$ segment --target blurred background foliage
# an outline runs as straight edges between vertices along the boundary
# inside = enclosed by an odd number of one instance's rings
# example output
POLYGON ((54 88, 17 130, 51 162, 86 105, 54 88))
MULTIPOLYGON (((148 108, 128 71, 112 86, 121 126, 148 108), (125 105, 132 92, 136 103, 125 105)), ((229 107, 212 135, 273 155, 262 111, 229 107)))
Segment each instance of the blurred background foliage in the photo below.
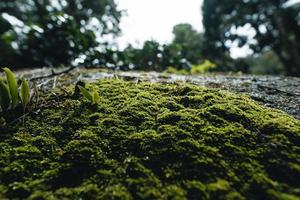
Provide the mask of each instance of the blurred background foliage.
MULTIPOLYGON (((228 57, 228 53, 232 44, 235 43, 240 47, 247 45, 253 52, 255 58, 259 57, 260 63, 261 67, 265 67, 265 63, 262 63, 266 56, 270 56, 274 62, 279 59, 284 66, 284 74, 295 76, 300 76, 300 10, 299 3, 290 5, 288 0, 244 0, 240 1, 232 0, 221 1, 215 0, 204 0, 203 9, 203 22, 205 29, 205 34, 206 42, 204 55, 208 58, 217 61, 217 63, 223 63, 223 57, 228 57), (248 35, 238 33, 243 28, 251 29, 254 33, 251 37, 248 35), (213 50, 214 54, 211 53, 213 50)), ((224 63, 223 67, 231 68, 230 64, 224 63)), ((271 72, 269 69, 266 69, 265 72, 271 72)), ((267 62, 266 66, 271 64, 267 62)), ((275 69, 272 72, 277 72, 275 69)), ((280 65, 278 62, 276 65, 280 65)))
POLYGON ((128 70, 161 71, 192 74, 196 73, 219 72, 239 72, 259 74, 270 74, 300 76, 300 4, 288 4, 289 0, 243 0, 239 1, 233 0, 222 1, 214 0, 205 0, 202 7, 204 32, 198 32, 189 24, 178 24, 173 29, 173 40, 167 44, 161 44, 153 40, 146 41, 139 49, 130 45, 123 49, 118 49, 114 44, 114 40, 121 32, 119 24, 124 12, 118 9, 115 0, 1 0, 0 5, 0 65, 14 68, 39 67, 79 66, 94 67, 106 67, 114 69, 128 70), (249 56, 240 58, 231 58, 231 46, 246 47, 253 53, 249 56), (243 29, 251 30, 248 34, 243 34, 243 29))
POLYGON ((1 65, 19 67, 32 67, 70 65, 77 59, 91 55, 96 47, 106 45, 97 40, 101 38, 108 36, 116 36, 120 31, 119 24, 122 12, 118 10, 114 0, 103 0, 99 1, 91 0, 1 0, 0 5, 0 16, 1 52, 0 61, 1 65))

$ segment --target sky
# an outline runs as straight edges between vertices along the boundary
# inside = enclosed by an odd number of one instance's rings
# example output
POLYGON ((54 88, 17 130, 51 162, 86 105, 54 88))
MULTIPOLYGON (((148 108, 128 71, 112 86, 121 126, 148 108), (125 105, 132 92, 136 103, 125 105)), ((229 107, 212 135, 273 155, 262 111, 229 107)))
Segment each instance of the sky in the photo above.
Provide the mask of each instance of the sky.
POLYGON ((202 0, 118 0, 119 8, 127 10, 127 16, 122 19, 121 27, 123 34, 118 41, 121 48, 126 46, 129 43, 139 46, 138 43, 141 45, 145 40, 153 39, 161 43, 171 42, 172 38, 172 30, 174 26, 180 23, 188 23, 192 24, 194 28, 200 31, 203 31, 202 22, 202 17, 201 10, 202 0))
MULTIPOLYGON (((195 29, 203 32, 201 7, 204 0, 116 0, 116 1, 121 9, 127 10, 127 16, 122 19, 121 24, 122 36, 117 41, 120 48, 124 48, 129 44, 133 44, 133 46, 140 47, 144 41, 153 39, 161 43, 166 43, 171 41, 173 37, 172 32, 173 27, 180 23, 191 23, 195 29)), ((252 53, 252 52, 247 45, 242 48, 238 48, 233 42, 231 50, 231 56, 234 58, 242 57, 252 53)), ((253 37, 253 30, 246 27, 240 30, 241 34, 245 34, 253 37)), ((300 2, 300 0, 290 0, 287 5, 291 5, 300 2)))
MULTIPOLYGON (((118 45, 121 49, 126 47, 129 43, 136 47, 140 47, 144 41, 153 39, 161 43, 167 43, 173 40, 172 28, 179 23, 190 23, 197 31, 204 31, 202 24, 202 14, 201 9, 203 0, 116 0, 117 3, 120 9, 126 10, 127 15, 122 18, 120 26, 121 26, 122 34, 116 41, 118 45)), ((244 46, 243 48, 238 48, 237 44, 231 43, 231 56, 234 58, 242 57, 252 53, 248 46, 244 46)), ((246 27, 239 30, 240 34, 245 34, 252 37, 256 34, 250 29, 246 27)), ((6 18, 12 23, 21 23, 21 22, 7 15, 6 18)), ((286 4, 289 6, 296 3, 300 3, 300 0, 291 0, 286 4)))
POLYGON ((295 3, 300 3, 300 0, 290 0, 288 3, 288 5, 291 5, 295 3))

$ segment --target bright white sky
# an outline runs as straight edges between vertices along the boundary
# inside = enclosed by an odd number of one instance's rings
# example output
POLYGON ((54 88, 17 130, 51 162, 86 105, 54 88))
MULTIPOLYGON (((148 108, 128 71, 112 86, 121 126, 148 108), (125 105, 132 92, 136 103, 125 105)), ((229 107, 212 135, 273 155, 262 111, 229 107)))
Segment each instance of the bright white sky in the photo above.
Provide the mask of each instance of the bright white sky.
MULTIPOLYGON (((120 9, 127 10, 127 17, 123 17, 121 24, 121 27, 123 34, 117 41, 120 48, 125 48, 128 44, 132 44, 135 46, 141 46, 144 41, 153 39, 161 43, 171 42, 172 38, 172 30, 174 26, 180 23, 189 23, 193 25, 193 27, 199 31, 203 31, 201 7, 204 0, 117 0, 120 9)), ((235 47, 238 44, 230 44, 234 47, 231 49, 231 54, 233 58, 242 57, 251 53, 251 50, 246 46, 242 48, 235 47)), ((245 34, 251 36, 253 31, 246 28, 239 31, 245 34)), ((300 0, 290 0, 287 5, 291 5, 300 2, 300 0)))
MULTIPOLYGON (((190 23, 197 31, 204 31, 202 24, 202 14, 201 9, 203 0, 117 0, 120 9, 127 10, 127 16, 122 18, 121 27, 123 35, 117 40, 117 42, 120 48, 125 48, 129 44, 131 44, 138 47, 142 45, 144 41, 153 39, 161 43, 165 43, 170 42, 173 38, 172 30, 174 26, 180 23, 190 23)), ((231 48, 231 55, 234 57, 242 57, 251 53, 250 49, 246 46, 242 48, 231 48)), ((232 44, 232 46, 236 46, 236 44, 232 44)))
POLYGON ((193 25, 195 29, 202 31, 202 19, 201 10, 202 0, 118 0, 119 8, 127 10, 127 16, 122 19, 121 27, 123 34, 119 40, 119 43, 121 48, 125 46, 129 43, 134 44, 140 43, 141 44, 146 40, 153 39, 161 43, 171 42, 172 38, 172 30, 174 26, 180 23, 189 23, 193 25))
MULTIPOLYGON (((127 11, 127 16, 122 18, 121 27, 123 35, 116 41, 121 49, 125 47, 129 44, 136 46, 141 46, 144 41, 153 39, 161 43, 166 43, 172 41, 172 30, 174 26, 180 23, 191 23, 195 29, 203 32, 201 7, 204 0, 116 0, 120 9, 123 9, 127 11)), ((246 45, 244 48, 233 47, 238 45, 233 43, 231 49, 231 54, 233 58, 242 57, 252 52, 246 45)), ((246 27, 237 31, 243 34, 250 36, 254 34, 252 30, 246 27)), ((296 3, 300 3, 300 0, 291 0, 286 4, 289 6, 296 3)), ((16 23, 19 21, 9 16, 5 17, 12 23, 16 23)))

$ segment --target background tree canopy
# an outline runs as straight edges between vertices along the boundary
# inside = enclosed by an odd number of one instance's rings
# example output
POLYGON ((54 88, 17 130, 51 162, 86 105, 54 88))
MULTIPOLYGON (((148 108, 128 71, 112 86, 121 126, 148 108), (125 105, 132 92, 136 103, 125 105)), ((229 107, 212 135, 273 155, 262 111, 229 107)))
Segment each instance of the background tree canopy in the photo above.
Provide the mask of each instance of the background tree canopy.
POLYGON ((98 36, 103 38, 106 35, 117 35, 120 31, 119 24, 122 12, 117 9, 114 0, 103 0, 99 1, 91 0, 4 0, 0 2, 0 48, 2 55, 0 58, 0 65, 8 65, 16 67, 35 67, 48 66, 71 65, 74 60, 79 57, 85 57, 93 53, 96 47, 102 44, 97 40, 98 36))
POLYGON ((130 44, 123 52, 125 59, 123 63, 125 65, 130 65, 138 70, 157 71, 164 71, 168 66, 172 66, 178 69, 189 69, 191 64, 201 64, 204 60, 202 56, 203 34, 198 32, 189 24, 179 24, 173 27, 173 31, 174 39, 168 44, 160 44, 155 41, 147 41, 143 44, 142 48, 133 48, 130 44))
POLYGON ((204 0, 202 9, 205 32, 196 31, 190 24, 179 24, 173 27, 173 40, 165 45, 152 40, 147 41, 140 47, 134 47, 130 45, 124 49, 112 48, 113 38, 119 35, 120 31, 119 24, 124 11, 119 10, 114 0, 1 0, 0 5, 0 65, 16 68, 49 66, 51 67, 84 65, 82 66, 105 67, 126 70, 130 69, 164 71, 170 66, 176 70, 190 70, 192 65, 202 65, 207 59, 217 66, 209 70, 218 71, 241 71, 247 73, 272 74, 282 74, 296 76, 300 76, 300 4, 289 4, 289 0, 229 0, 225 1, 211 0, 204 0), (230 49, 234 46, 251 48, 253 54, 243 58, 233 59, 230 49))
POLYGON ((205 27, 205 35, 207 43, 206 48, 206 55, 210 57, 224 57, 228 52, 232 43, 235 42, 241 47, 248 44, 254 53, 260 53, 266 50, 271 50, 276 53, 280 60, 284 64, 287 75, 300 76, 300 26, 299 5, 295 5, 291 6, 287 4, 289 0, 245 0, 241 1, 231 0, 224 1, 212 0, 204 0, 203 11, 203 23, 205 27), (250 28, 256 32, 253 37, 239 33, 242 28, 250 28), (213 54, 210 52, 216 52, 213 54))

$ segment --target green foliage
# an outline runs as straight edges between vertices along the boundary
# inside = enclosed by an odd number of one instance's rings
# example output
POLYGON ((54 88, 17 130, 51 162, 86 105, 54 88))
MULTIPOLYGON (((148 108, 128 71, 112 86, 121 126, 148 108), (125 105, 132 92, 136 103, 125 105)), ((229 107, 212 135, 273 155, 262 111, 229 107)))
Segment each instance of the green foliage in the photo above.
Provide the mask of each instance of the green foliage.
MULTIPOLYGON (((21 123, 0 129, 0 198, 5 199, 145 199, 198 199, 202 200, 227 199, 231 200, 258 199, 297 199, 299 195, 300 155, 299 149, 300 133, 300 121, 278 110, 267 108, 245 96, 224 91, 186 84, 163 84, 142 82, 138 84, 114 79, 108 79, 89 84, 87 88, 93 88, 101 95, 97 111, 89 109, 90 104, 84 104, 72 96, 66 96, 63 92, 41 98, 43 102, 50 102, 40 112, 29 114, 23 127, 21 123)), ((73 90, 74 85, 68 89, 73 90)))
POLYGON ((138 70, 151 71, 161 71, 164 69, 163 60, 164 59, 163 54, 163 49, 161 45, 156 41, 150 40, 152 41, 145 41, 142 47, 143 48, 133 48, 132 46, 128 46, 124 51, 124 53, 128 59, 129 64, 133 64, 134 68, 134 69, 138 70))
POLYGON ((4 71, 6 75, 6 78, 8 85, 10 93, 11 100, 12 104, 12 108, 13 108, 18 104, 19 98, 18 88, 17 79, 16 80, 15 76, 11 70, 7 68, 3 68, 4 71))
POLYGON ((205 60, 202 64, 198 65, 193 65, 191 69, 191 74, 202 74, 207 73, 216 68, 216 64, 215 64, 208 60, 205 60))
POLYGON ((94 105, 98 104, 98 103, 100 99, 100 97, 97 91, 94 88, 92 92, 90 92, 85 88, 81 86, 78 86, 82 95, 94 105))
POLYGON ((24 79, 23 78, 20 88, 20 96, 23 107, 25 109, 28 104, 30 100, 30 90, 28 82, 24 79))
POLYGON ((192 65, 191 69, 179 69, 179 70, 174 67, 170 66, 163 72, 171 74, 188 75, 194 75, 208 73, 212 71, 217 67, 216 64, 213 63, 208 60, 205 60, 202 64, 196 65, 192 65))
POLYGON ((260 54, 252 56, 248 56, 246 59, 246 62, 251 66, 250 71, 251 73, 256 74, 261 74, 280 75, 285 75, 285 70, 283 65, 276 54, 274 52, 270 51, 265 51, 260 54))
POLYGON ((34 94, 35 102, 36 106, 35 104, 36 107, 40 99, 40 94, 38 86, 35 84, 34 85, 34 94))
POLYGON ((0 105, 2 109, 2 111, 7 111, 9 108, 13 110, 17 107, 19 103, 21 103, 23 107, 24 111, 30 100, 30 90, 28 82, 24 79, 23 79, 21 83, 20 90, 18 89, 18 85, 17 80, 13 72, 8 68, 3 68, 4 71, 6 75, 6 80, 0 79, 0 105))
POLYGON ((5 80, 0 79, 0 105, 2 109, 2 110, 6 110, 10 105, 11 100, 10 95, 9 89, 7 85, 4 81, 5 80))
MULTIPOLYGON (((2 15, 0 15, 0 65, 9 65, 20 68, 26 66, 35 67, 48 66, 57 67, 61 65, 78 65, 79 63, 74 63, 75 60, 83 55, 88 56, 96 52, 96 47, 100 47, 105 48, 108 44, 104 42, 98 42, 97 37, 115 36, 120 32, 119 23, 123 12, 119 10, 114 0, 95 1, 87 0, 62 1, 44 0, 35 0, 9 1, 5 0, 0 2, 0 10, 2 15), (14 18, 18 23, 10 23, 10 18, 14 18), (16 31, 16 29, 21 29, 21 31, 16 31), (11 16, 9 18, 4 16, 11 16)), ((85 62, 84 59, 77 62, 85 62)))
POLYGON ((100 100, 100 96, 97 90, 94 88, 92 94, 92 103, 94 104, 98 104, 100 100))
POLYGON ((181 54, 182 59, 185 59, 192 64, 197 65, 203 62, 204 57, 203 56, 203 51, 205 43, 204 42, 204 36, 202 32, 199 32, 193 28, 191 24, 182 23, 184 24, 179 24, 175 26, 174 25, 173 32, 174 38, 171 44, 180 46, 181 48, 180 54, 181 54))
POLYGON ((93 101, 93 97, 91 93, 85 88, 81 86, 78 86, 82 95, 88 100, 91 102, 93 101))
POLYGON ((229 44, 233 42, 238 44, 239 48, 248 45, 254 53, 262 53, 266 50, 272 50, 278 57, 283 64, 288 75, 295 76, 300 76, 300 35, 299 4, 289 5, 288 7, 289 0, 274 1, 266 0, 254 0, 242 1, 230 0, 226 1, 212 0, 204 0, 203 7, 203 23, 205 28, 206 48, 205 50, 207 58, 213 60, 213 61, 218 60, 220 64, 226 65, 226 58, 230 53, 231 46, 229 44), (248 37, 247 34, 239 34, 241 29, 249 30, 255 33, 253 37, 248 37))
POLYGON ((108 49, 105 50, 105 55, 101 55, 101 53, 96 53, 90 58, 89 62, 91 66, 95 66, 94 62, 98 66, 105 66, 125 70, 131 70, 129 69, 148 71, 164 71, 168 66, 172 66, 179 70, 189 70, 191 64, 199 64, 203 62, 202 50, 203 48, 203 34, 197 31, 189 24, 179 24, 174 27, 173 33, 174 35, 174 40, 168 44, 161 44, 158 42, 153 40, 145 41, 141 48, 136 48, 131 45, 127 46, 123 51, 108 49))
POLYGON ((182 69, 178 70, 176 67, 171 66, 167 67, 167 69, 163 72, 170 74, 175 74, 184 75, 188 75, 190 74, 188 70, 182 69))

